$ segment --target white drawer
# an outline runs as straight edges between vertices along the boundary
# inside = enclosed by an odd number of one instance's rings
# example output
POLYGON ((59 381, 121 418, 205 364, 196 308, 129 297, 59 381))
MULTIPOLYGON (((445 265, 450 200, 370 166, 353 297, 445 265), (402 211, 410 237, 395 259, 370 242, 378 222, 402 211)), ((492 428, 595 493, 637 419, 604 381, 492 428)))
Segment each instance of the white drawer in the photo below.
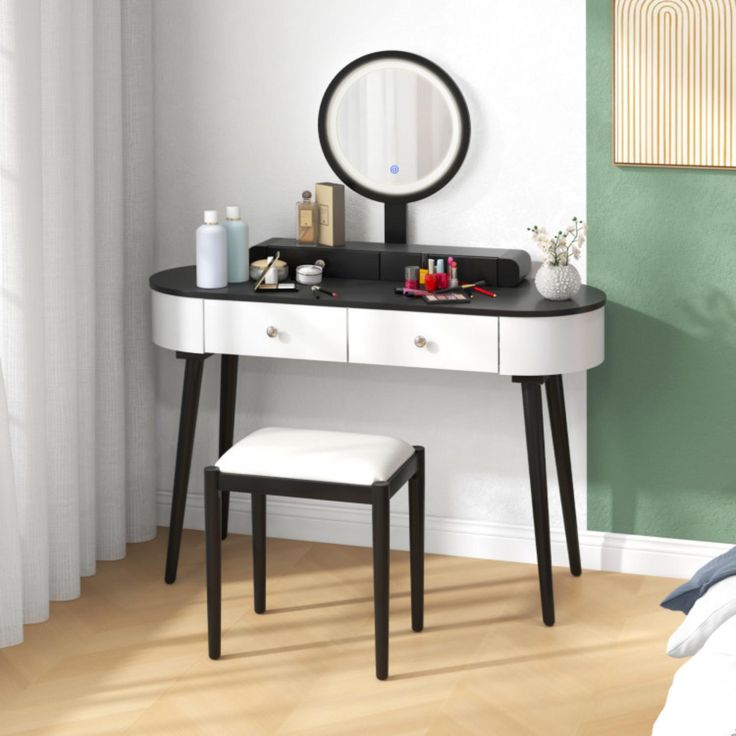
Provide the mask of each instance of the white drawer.
POLYGON ((203 334, 203 299, 198 299, 178 296, 152 291, 152 335, 154 344, 168 349, 192 353, 204 353, 203 334))
POLYGON ((394 366, 417 367, 494 373, 498 372, 498 317, 444 314, 406 311, 353 309, 348 310, 349 362, 394 366), (426 344, 419 348, 415 342, 422 344, 422 337, 426 344))
POLYGON ((205 352, 268 357, 341 362, 347 362, 347 342, 346 309, 337 307, 325 307, 217 300, 205 300, 204 311, 204 342, 205 352))
POLYGON ((604 307, 592 311, 573 315, 545 317, 499 317, 500 371, 501 375, 553 375, 585 370, 599 365, 604 360, 604 307))

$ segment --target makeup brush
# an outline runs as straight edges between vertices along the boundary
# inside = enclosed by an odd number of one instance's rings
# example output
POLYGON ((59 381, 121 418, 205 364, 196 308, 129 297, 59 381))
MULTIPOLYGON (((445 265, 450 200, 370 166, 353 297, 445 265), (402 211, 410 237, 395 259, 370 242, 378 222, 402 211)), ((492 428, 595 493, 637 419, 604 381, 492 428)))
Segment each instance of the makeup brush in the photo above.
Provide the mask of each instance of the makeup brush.
POLYGON ((325 289, 317 285, 313 285, 311 288, 313 293, 318 296, 317 292, 320 292, 335 298, 338 296, 337 292, 333 292, 325 289))
POLYGON ((280 258, 280 251, 277 251, 274 257, 270 259, 270 261, 264 269, 262 273, 260 278, 254 287, 254 291, 257 291, 264 281, 269 271, 280 258))
POLYGON ((486 281, 482 280, 474 283, 464 284, 462 286, 463 289, 471 289, 475 292, 480 293, 493 298, 497 296, 496 293, 486 288, 480 288, 486 285, 486 281))
POLYGON ((480 287, 485 285, 487 283, 483 280, 472 283, 467 283, 453 287, 449 287, 444 289, 438 289, 433 293, 446 293, 454 291, 471 289, 476 291, 480 287))

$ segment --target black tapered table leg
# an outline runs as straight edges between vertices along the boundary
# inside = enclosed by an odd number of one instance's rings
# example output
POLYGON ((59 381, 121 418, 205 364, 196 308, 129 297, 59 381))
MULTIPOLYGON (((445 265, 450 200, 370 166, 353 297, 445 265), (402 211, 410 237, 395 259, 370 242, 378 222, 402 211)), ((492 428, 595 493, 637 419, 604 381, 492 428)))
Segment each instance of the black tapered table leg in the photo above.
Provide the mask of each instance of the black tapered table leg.
POLYGON ((388 485, 374 484, 372 506, 373 560, 374 592, 375 657, 376 677, 380 680, 385 680, 388 676, 389 638, 389 564, 390 542, 389 499, 388 485))
POLYGON ((551 428, 566 538, 570 570, 573 576, 581 575, 581 563, 570 453, 562 375, 552 375, 547 378, 546 385, 546 391, 551 428))
MULTIPOLYGON (((220 457, 232 446, 233 442, 237 384, 238 356, 222 354, 221 359, 220 410, 219 443, 219 453, 220 457)), ((228 530, 230 493, 223 490, 221 494, 222 512, 222 527, 221 534, 223 540, 227 537, 228 530)))
POLYGON ((547 626, 552 626, 555 621, 552 574, 549 518, 545 460, 543 417, 541 388, 544 378, 532 377, 525 377, 513 380, 521 383, 533 512, 543 621, 547 626))
POLYGON ((254 609, 256 613, 264 613, 266 608, 266 495, 262 493, 252 493, 251 497, 252 519, 253 576, 254 590, 254 609))
POLYGON ((422 631, 424 614, 424 526, 425 502, 424 449, 421 447, 415 447, 419 467, 416 474, 409 482, 409 520, 410 544, 411 607, 412 629, 417 632, 422 631))
POLYGON ((204 480, 205 528, 206 560, 206 579, 209 657, 213 659, 219 659, 221 651, 221 538, 220 534, 221 526, 221 501, 218 490, 219 482, 219 470, 214 466, 210 466, 205 469, 204 480))
POLYGON ((175 470, 166 562, 165 581, 171 585, 176 579, 189 478, 204 362, 208 354, 184 354, 185 366, 175 470))

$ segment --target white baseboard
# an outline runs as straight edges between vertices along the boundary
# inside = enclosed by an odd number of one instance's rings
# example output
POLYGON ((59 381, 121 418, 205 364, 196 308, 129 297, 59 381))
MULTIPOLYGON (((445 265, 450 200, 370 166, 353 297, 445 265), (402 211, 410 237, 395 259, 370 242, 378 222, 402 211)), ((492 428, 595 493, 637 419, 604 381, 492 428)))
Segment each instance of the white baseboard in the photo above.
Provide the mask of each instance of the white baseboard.
MULTIPOLYGON (((680 578, 688 578, 707 561, 731 547, 725 544, 592 531, 580 531, 581 562, 585 569, 680 578)), ((268 535, 272 537, 361 546, 371 546, 371 517, 369 507, 360 505, 268 498, 268 535)), ((425 522, 425 545, 427 553, 531 563, 536 561, 533 527, 427 516, 425 522)), ((230 531, 249 535, 251 528, 249 497, 231 494, 230 531)), ((391 513, 391 547, 397 549, 408 550, 408 513, 391 513)), ((202 530, 204 526, 203 498, 193 494, 187 501, 184 528, 202 530)), ((553 565, 567 566, 564 530, 552 528, 551 535, 553 565)), ((172 493, 160 490, 157 496, 157 518, 159 526, 168 526, 172 493)))

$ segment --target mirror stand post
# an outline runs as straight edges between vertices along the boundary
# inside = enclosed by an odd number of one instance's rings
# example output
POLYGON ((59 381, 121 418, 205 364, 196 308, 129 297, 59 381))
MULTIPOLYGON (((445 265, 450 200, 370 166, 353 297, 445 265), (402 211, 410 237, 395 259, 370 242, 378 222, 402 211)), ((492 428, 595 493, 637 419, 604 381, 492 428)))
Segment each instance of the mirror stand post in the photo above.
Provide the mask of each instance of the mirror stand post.
POLYGON ((406 203, 395 203, 385 202, 385 243, 406 244, 407 240, 407 207, 406 203))

